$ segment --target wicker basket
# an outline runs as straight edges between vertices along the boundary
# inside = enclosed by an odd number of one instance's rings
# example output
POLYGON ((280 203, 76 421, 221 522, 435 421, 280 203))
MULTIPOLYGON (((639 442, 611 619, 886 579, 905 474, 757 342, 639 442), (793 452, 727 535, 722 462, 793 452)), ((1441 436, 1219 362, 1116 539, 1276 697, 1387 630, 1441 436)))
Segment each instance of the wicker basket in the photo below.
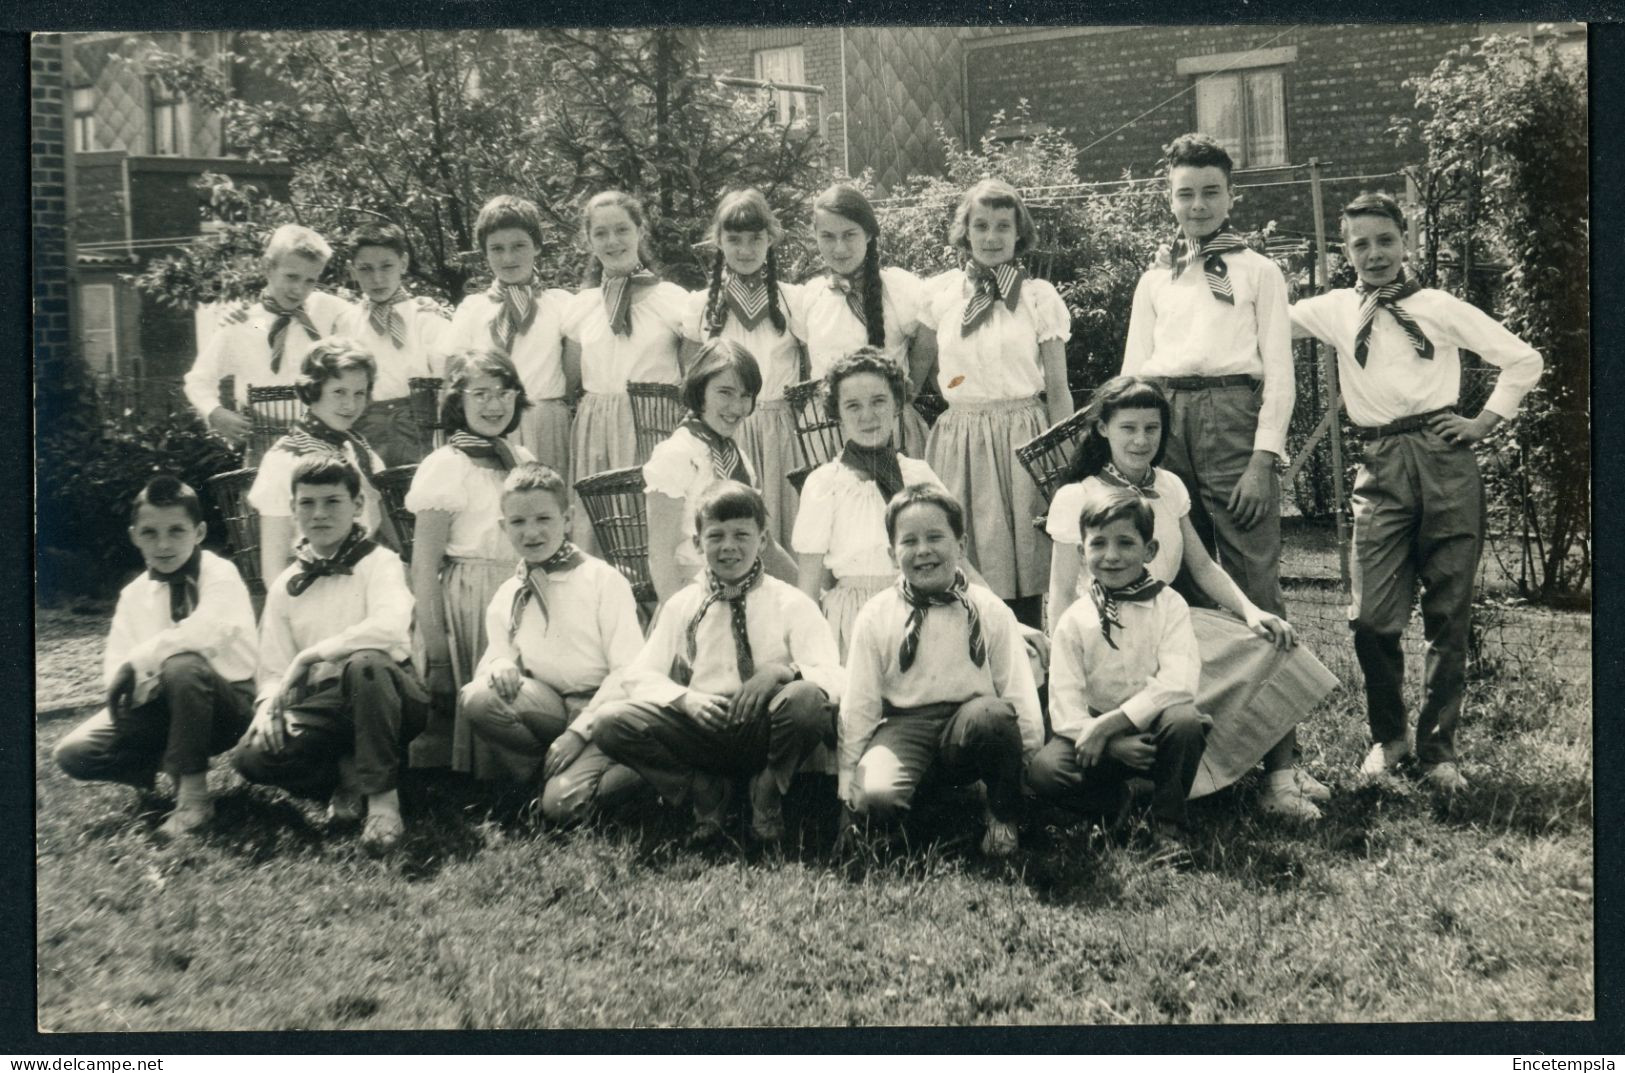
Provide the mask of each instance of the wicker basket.
POLYGON ((686 415, 687 410, 681 400, 681 387, 674 384, 637 382, 627 383, 627 393, 630 399, 636 438, 638 465, 647 462, 655 446, 670 436, 686 415))
POLYGON ((247 495, 257 475, 257 468, 247 468, 222 473, 208 479, 206 486, 226 524, 228 548, 232 559, 251 594, 258 597, 265 596, 265 583, 261 576, 259 549, 259 516, 248 504, 247 495))
POLYGON ((408 464, 385 469, 373 475, 373 483, 381 499, 381 510, 393 523, 400 545, 399 551, 403 560, 410 563, 415 525, 415 515, 405 508, 405 499, 417 468, 417 464, 408 464))
MULTIPOLYGON (((1017 449, 1017 458, 1038 488, 1046 504, 1051 500, 1063 481, 1067 471, 1083 440, 1091 421, 1086 409, 1076 412, 1017 449)), ((1046 518, 1042 516, 1034 520, 1034 526, 1042 528, 1046 518)))
POLYGON ((444 431, 440 422, 440 406, 444 381, 437 377, 416 377, 408 379, 409 408, 418 431, 418 443, 422 454, 426 455, 444 444, 444 431))
POLYGON ((620 571, 632 585, 635 598, 641 603, 653 603, 657 597, 649 572, 647 519, 642 467, 628 467, 602 472, 576 481, 575 488, 583 503, 603 557, 620 571))
POLYGON ((293 385, 273 385, 269 386, 250 386, 247 391, 247 415, 251 423, 248 439, 248 457, 257 460, 279 439, 287 433, 304 408, 293 385))
POLYGON ((830 417, 825 411, 821 378, 802 382, 786 387, 785 398, 791 407, 802 458, 807 468, 811 469, 837 456, 843 445, 838 420, 830 417))
POLYGON ((805 482, 816 467, 806 466, 787 473, 785 478, 792 486, 798 497, 802 494, 805 482))

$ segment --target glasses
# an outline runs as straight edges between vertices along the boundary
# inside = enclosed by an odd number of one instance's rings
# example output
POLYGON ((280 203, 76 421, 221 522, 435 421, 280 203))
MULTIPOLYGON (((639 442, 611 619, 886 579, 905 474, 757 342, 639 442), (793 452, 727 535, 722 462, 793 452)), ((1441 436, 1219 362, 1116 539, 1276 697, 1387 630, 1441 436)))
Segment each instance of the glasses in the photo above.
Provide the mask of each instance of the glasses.
POLYGON ((467 392, 465 397, 476 405, 482 407, 493 402, 500 402, 505 404, 513 401, 518 395, 517 389, 504 389, 498 390, 480 389, 471 392, 467 392))

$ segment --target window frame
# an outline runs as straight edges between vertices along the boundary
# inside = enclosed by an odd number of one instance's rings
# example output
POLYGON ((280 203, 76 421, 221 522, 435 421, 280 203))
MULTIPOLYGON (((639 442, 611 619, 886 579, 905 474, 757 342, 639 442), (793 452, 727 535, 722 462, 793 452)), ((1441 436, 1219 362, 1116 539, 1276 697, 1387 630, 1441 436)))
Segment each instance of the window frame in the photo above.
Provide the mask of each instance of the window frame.
POLYGON ((81 357, 94 373, 100 371, 115 376, 119 371, 119 352, 118 347, 119 325, 118 286, 109 282, 82 282, 77 284, 76 344, 81 357), (86 314, 87 300, 92 293, 105 294, 107 317, 107 328, 89 328, 86 314), (91 357, 86 344, 93 333, 97 335, 105 334, 107 343, 104 367, 100 367, 91 357))
POLYGON ((96 130, 95 117, 95 87, 91 85, 75 86, 71 91, 73 114, 73 151, 82 153, 94 151, 96 130), (81 93, 87 96, 82 103, 81 93))
MULTIPOLYGON (((752 50, 752 75, 759 81, 785 83, 806 84, 805 70, 806 56, 805 44, 795 44, 752 50), (796 62, 784 65, 792 69, 799 68, 799 77, 774 76, 763 70, 765 58, 773 55, 796 56, 796 62)), ((807 93, 788 90, 770 90, 773 101, 774 122, 780 126, 803 127, 810 122, 807 93)))
POLYGON ((1195 75, 1193 81, 1193 129, 1210 134, 1214 133, 1202 124, 1200 86, 1233 84, 1236 112, 1239 118, 1239 145, 1225 147, 1230 151, 1237 171, 1287 165, 1291 161, 1288 134, 1286 65, 1261 65, 1195 75), (1280 117, 1279 138, 1281 148, 1278 159, 1255 160, 1250 149, 1256 134, 1251 128, 1247 103, 1247 80, 1261 75, 1274 75, 1279 85, 1278 112, 1280 117))
POLYGON ((149 143, 151 155, 182 157, 188 155, 189 147, 188 117, 184 95, 168 91, 157 80, 149 82, 147 109, 149 143), (170 148, 166 149, 160 137, 160 117, 167 117, 169 122, 169 142, 170 148))

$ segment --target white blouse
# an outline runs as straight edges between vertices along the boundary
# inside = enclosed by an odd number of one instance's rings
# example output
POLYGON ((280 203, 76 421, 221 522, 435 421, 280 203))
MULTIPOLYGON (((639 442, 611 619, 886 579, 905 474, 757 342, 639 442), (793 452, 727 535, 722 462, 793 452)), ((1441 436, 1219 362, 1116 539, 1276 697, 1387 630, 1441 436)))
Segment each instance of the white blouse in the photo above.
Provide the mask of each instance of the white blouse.
POLYGON ((1044 372, 1039 356, 1039 344, 1051 340, 1068 341, 1071 335, 1071 314, 1050 282, 1029 277, 1022 281, 1015 311, 1011 311, 1003 301, 995 302, 987 317, 968 337, 960 332, 964 310, 975 289, 964 270, 952 269, 927 281, 921 323, 936 331, 938 350, 938 388, 947 402, 979 402, 1033 397, 1045 388, 1044 372))
MULTIPOLYGON (((868 344, 867 326, 851 311, 843 292, 834 286, 826 273, 804 282, 800 316, 791 324, 792 332, 807 342, 812 376, 821 379, 838 359, 868 344)), ((919 328, 921 307, 921 281, 912 273, 898 267, 885 267, 880 270, 885 333, 883 351, 906 370, 909 344, 919 328)))
MULTIPOLYGON (((513 562, 517 557, 499 524, 501 517, 501 492, 506 473, 500 467, 488 468, 477 464, 460 450, 448 445, 435 450, 420 463, 405 500, 406 507, 415 514, 432 510, 451 512, 453 516, 445 554, 452 558, 479 558, 513 562)), ((534 461, 534 457, 524 446, 512 445, 516 461, 534 461)))
POLYGON ((690 293, 673 283, 663 281, 634 289, 631 307, 631 335, 623 336, 612 332, 600 288, 584 289, 573 297, 565 307, 562 323, 563 335, 581 345, 582 387, 591 393, 624 393, 628 382, 653 382, 676 383, 681 379, 680 353, 683 319, 690 293))
MULTIPOLYGON (((283 447, 280 439, 261 459, 254 481, 247 494, 247 502, 262 517, 291 517, 291 482, 295 469, 303 456, 283 447)), ((376 533, 382 517, 381 500, 375 487, 367 480, 364 469, 360 464, 353 443, 347 442, 343 445, 343 456, 360 472, 363 503, 358 520, 370 535, 376 533)), ((383 470, 384 463, 375 452, 369 452, 374 473, 383 470)), ((296 544, 300 536, 295 527, 293 539, 296 544)))
MULTIPOLYGON (((716 481, 709 446, 688 429, 681 426, 653 449, 649 461, 642 466, 646 492, 683 500, 684 504, 675 561, 686 569, 704 566, 704 555, 694 544, 695 514, 706 492, 716 481)), ((753 487, 756 483, 756 476, 747 453, 741 447, 740 455, 753 487)))
MULTIPOLYGON (((533 400, 560 399, 566 395, 566 380, 562 363, 563 325, 566 309, 575 296, 560 288, 546 288, 535 298, 535 317, 527 331, 515 335, 510 354, 528 397, 533 400)), ((459 305, 445 336, 447 353, 463 349, 492 350, 494 345, 490 326, 502 312, 502 302, 493 300, 486 291, 466 295, 459 305)))
POLYGON ((389 401, 409 397, 410 379, 418 377, 443 377, 447 336, 452 328, 438 305, 431 299, 416 296, 394 306, 404 322, 406 335, 405 345, 397 348, 388 332, 381 334, 374 330, 366 301, 353 305, 340 315, 335 330, 356 340, 373 356, 377 365, 377 374, 370 397, 371 401, 389 401))
MULTIPOLYGON (((793 550, 799 554, 823 554, 824 564, 836 577, 893 575, 895 568, 889 559, 885 525, 886 505, 877 483, 863 479, 837 459, 824 463, 807 476, 791 541, 793 550)), ((925 483, 941 488, 943 483, 925 461, 899 454, 899 463, 905 485, 925 483)))
MULTIPOLYGON (((1188 490, 1180 478, 1168 470, 1155 468, 1153 489, 1158 496, 1148 499, 1154 518, 1153 534, 1158 546, 1157 552, 1146 565, 1151 576, 1165 583, 1172 583, 1180 568, 1183 554, 1182 518, 1189 514, 1191 506, 1188 490)), ((1066 484, 1056 492, 1047 516, 1046 531, 1055 543, 1077 547, 1082 545, 1079 516, 1086 494, 1091 490, 1109 487, 1098 476, 1091 476, 1083 481, 1066 484)), ((1079 569, 1078 594, 1086 592, 1091 579, 1086 563, 1079 569)))
MULTIPOLYGON (((786 316, 786 330, 782 333, 774 326, 770 315, 764 315, 754 328, 748 330, 730 311, 719 337, 738 343, 751 353, 760 366, 764 384, 757 402, 776 400, 783 398, 785 388, 801 380, 801 340, 795 332, 803 295, 803 286, 779 282, 780 309, 786 316)), ((698 343, 704 343, 709 337, 704 326, 704 314, 709 296, 709 289, 689 293, 683 325, 684 337, 698 343)))

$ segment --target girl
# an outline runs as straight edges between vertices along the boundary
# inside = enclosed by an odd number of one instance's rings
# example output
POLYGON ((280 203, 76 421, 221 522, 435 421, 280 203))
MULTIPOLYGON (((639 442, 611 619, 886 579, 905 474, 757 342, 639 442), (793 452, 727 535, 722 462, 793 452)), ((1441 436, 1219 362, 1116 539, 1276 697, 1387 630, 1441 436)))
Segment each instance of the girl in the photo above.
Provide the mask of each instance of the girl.
MULTIPOLYGON (((801 316, 793 320, 792 330, 806 342, 812 377, 824 377, 836 360, 865 345, 878 349, 909 374, 910 396, 923 385, 935 355, 916 341, 922 284, 915 275, 899 267, 881 268, 879 252, 880 226, 874 210, 864 195, 851 185, 838 183, 827 189, 813 201, 813 225, 825 273, 804 284, 801 316)), ((923 458, 926 436, 925 422, 911 406, 903 406, 903 453, 923 458)))
MULTIPOLYGON (((757 473, 735 436, 752 411, 764 381, 754 356, 738 343, 714 338, 697 351, 683 385, 683 401, 691 413, 668 438, 656 447, 643 468, 648 520, 650 573, 661 603, 688 584, 704 567, 704 556, 694 541, 696 512, 710 487, 720 480, 732 480, 754 487, 757 473)), ((793 583, 797 570, 770 534, 763 553, 764 567, 771 575, 793 583)))
POLYGON ((637 464, 636 439, 630 401, 625 389, 628 382, 679 383, 683 374, 680 356, 683 312, 689 295, 681 287, 660 280, 646 268, 645 214, 638 199, 618 191, 606 191, 590 199, 583 214, 582 236, 591 254, 583 288, 566 307, 562 331, 577 346, 566 352, 567 371, 586 391, 576 410, 571 442, 571 483, 596 473, 637 464))
POLYGON ((717 207, 711 237, 717 247, 708 290, 690 295, 683 333, 694 345, 716 337, 739 343, 760 361, 763 384, 754 410, 741 424, 737 436, 759 479, 759 488, 768 512, 769 532, 782 547, 788 544, 794 525, 796 497, 785 476, 800 465, 793 417, 783 397, 784 389, 802 379, 803 347, 789 326, 789 309, 799 307, 802 288, 779 281, 776 248, 784 233, 763 195, 753 188, 728 193, 717 207))
POLYGON ((1329 790, 1294 764, 1295 726, 1337 683, 1306 648, 1297 647, 1289 623, 1256 607, 1208 554, 1191 524, 1189 493, 1179 478, 1157 466, 1164 454, 1169 424, 1169 402, 1153 381, 1122 375, 1099 386, 1090 405, 1093 421, 1068 474, 1070 482, 1057 491, 1048 516, 1048 531, 1054 542, 1050 587, 1050 620, 1055 623, 1074 599, 1090 593, 1091 580, 1081 567, 1078 517, 1086 492, 1101 485, 1134 488, 1147 498, 1154 513, 1156 550, 1146 567, 1153 578, 1171 584, 1182 564, 1201 591, 1231 615, 1193 607, 1192 618, 1203 663, 1197 708, 1215 720, 1193 794, 1199 795, 1228 785, 1264 757, 1268 780, 1260 807, 1265 811, 1313 821, 1321 816, 1315 801, 1329 799, 1329 790))
POLYGON ((475 222, 475 237, 493 277, 490 287, 464 297, 451 323, 446 351, 491 350, 508 356, 517 371, 532 406, 522 416, 514 438, 544 464, 562 474, 567 473, 570 454, 570 417, 567 402, 578 385, 567 378, 566 367, 577 369, 577 362, 564 358, 566 343, 562 327, 565 309, 573 296, 566 290, 544 287, 534 267, 543 245, 541 213, 532 201, 509 195, 498 195, 484 204, 475 222))
POLYGON ((1017 258, 1036 243, 1036 230, 1029 212, 1012 186, 986 179, 967 190, 956 211, 949 238, 967 259, 966 267, 932 279, 920 326, 921 343, 937 352, 939 390, 950 406, 933 427, 925 456, 950 491, 966 508, 967 548, 995 592, 1009 604, 1024 624, 1039 626, 1049 563, 1032 519, 1043 513, 1042 496, 1016 463, 1015 450, 1073 412, 1066 374, 1065 345, 1070 336, 1070 314, 1055 289, 1048 281, 1027 278, 1017 258), (1047 406, 1038 396, 1047 391, 1047 406))
POLYGON ((394 543, 394 527, 382 513, 380 497, 370 481, 373 474, 384 468, 383 461, 352 427, 366 411, 377 372, 375 360, 352 339, 332 335, 317 342, 304 357, 295 388, 306 409, 287 434, 277 440, 260 461, 257 473, 246 499, 259 516, 261 576, 268 585, 289 565, 298 535, 291 513, 291 476, 301 457, 314 453, 333 453, 343 457, 361 473, 363 504, 358 521, 372 536, 381 532, 385 543, 394 543))
POLYGON ((448 365, 448 386, 440 416, 449 441, 419 463, 405 505, 417 516, 411 572, 419 628, 427 665, 426 682, 436 702, 427 729, 412 743, 413 766, 450 766, 480 777, 494 777, 501 772, 484 742, 477 742, 462 711, 457 711, 451 727, 445 725, 444 712, 455 708, 458 689, 467 684, 487 644, 484 615, 497 588, 514 573, 516 556, 501 528, 501 494, 505 477, 516 462, 535 461, 529 450, 502 439, 517 428, 529 403, 521 378, 509 358, 497 352, 470 350, 453 355, 448 365))

